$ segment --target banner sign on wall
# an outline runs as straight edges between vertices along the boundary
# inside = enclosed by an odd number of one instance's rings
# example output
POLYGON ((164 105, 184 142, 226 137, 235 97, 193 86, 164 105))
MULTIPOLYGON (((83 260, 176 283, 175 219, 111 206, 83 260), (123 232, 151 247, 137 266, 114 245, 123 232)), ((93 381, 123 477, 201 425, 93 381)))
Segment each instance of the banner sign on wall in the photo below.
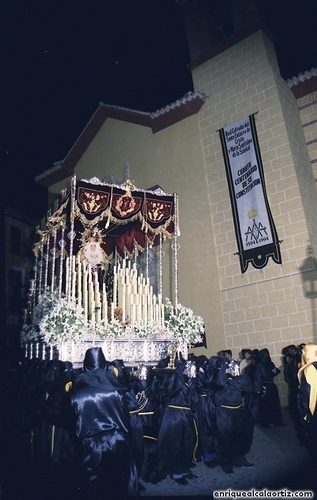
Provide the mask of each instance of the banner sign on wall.
POLYGON ((249 262, 257 269, 264 268, 267 264, 270 256, 277 265, 282 263, 278 237, 268 202, 265 186, 265 182, 261 157, 255 124, 255 117, 252 115, 218 131, 219 132, 227 177, 239 255, 242 274, 247 270, 249 262))

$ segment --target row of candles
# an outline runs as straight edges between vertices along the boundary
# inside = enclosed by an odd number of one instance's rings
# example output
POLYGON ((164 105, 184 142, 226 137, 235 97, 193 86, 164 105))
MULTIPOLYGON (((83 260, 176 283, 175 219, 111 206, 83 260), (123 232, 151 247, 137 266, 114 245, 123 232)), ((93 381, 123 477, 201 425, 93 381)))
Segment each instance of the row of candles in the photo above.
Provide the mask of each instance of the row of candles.
POLYGON ((155 295, 149 279, 142 274, 138 275, 136 263, 131 264, 130 260, 124 259, 113 268, 113 300, 109 304, 107 299, 106 284, 99 282, 98 269, 91 266, 87 261, 81 262, 79 254, 66 259, 66 290, 72 299, 77 299, 79 305, 83 307, 85 318, 91 321, 92 325, 100 324, 102 320, 104 324, 117 318, 124 324, 130 323, 132 327, 154 322, 164 328, 164 307, 161 294, 155 295))

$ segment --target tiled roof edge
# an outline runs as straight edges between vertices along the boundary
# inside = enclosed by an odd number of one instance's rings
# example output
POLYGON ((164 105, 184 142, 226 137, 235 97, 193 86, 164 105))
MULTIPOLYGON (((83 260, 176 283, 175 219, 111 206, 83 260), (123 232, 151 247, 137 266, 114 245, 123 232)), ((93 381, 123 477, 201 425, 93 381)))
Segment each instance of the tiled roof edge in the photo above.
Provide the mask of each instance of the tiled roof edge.
POLYGON ((299 75, 297 76, 292 77, 291 79, 287 79, 286 81, 290 88, 312 78, 312 77, 317 76, 317 68, 312 68, 308 71, 303 72, 305 73, 299 73, 299 75))
POLYGON ((198 98, 205 102, 208 98, 206 95, 196 91, 193 92, 189 92, 182 98, 168 105, 163 108, 159 109, 152 113, 151 112, 151 117, 152 119, 162 115, 193 100, 194 99, 198 98))

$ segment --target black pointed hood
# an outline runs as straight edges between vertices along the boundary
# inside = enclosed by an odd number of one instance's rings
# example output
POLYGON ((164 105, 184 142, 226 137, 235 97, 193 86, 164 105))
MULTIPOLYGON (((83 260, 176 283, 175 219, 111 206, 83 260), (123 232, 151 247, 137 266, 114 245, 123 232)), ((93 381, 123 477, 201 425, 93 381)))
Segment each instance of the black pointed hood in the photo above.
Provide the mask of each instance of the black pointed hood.
POLYGON ((93 347, 89 349, 86 352, 84 360, 84 371, 90 371, 98 369, 105 369, 106 365, 106 360, 102 350, 100 347, 93 347))

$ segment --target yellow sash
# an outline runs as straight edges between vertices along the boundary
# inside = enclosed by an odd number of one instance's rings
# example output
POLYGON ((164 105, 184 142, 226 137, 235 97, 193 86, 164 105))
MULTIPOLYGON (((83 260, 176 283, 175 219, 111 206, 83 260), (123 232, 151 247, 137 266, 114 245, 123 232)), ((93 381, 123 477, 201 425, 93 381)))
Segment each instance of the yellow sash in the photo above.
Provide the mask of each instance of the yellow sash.
POLYGON ((317 403, 317 370, 312 364, 308 364, 305 368, 304 371, 307 383, 310 385, 309 410, 310 409, 311 414, 313 415, 315 411, 317 403))

